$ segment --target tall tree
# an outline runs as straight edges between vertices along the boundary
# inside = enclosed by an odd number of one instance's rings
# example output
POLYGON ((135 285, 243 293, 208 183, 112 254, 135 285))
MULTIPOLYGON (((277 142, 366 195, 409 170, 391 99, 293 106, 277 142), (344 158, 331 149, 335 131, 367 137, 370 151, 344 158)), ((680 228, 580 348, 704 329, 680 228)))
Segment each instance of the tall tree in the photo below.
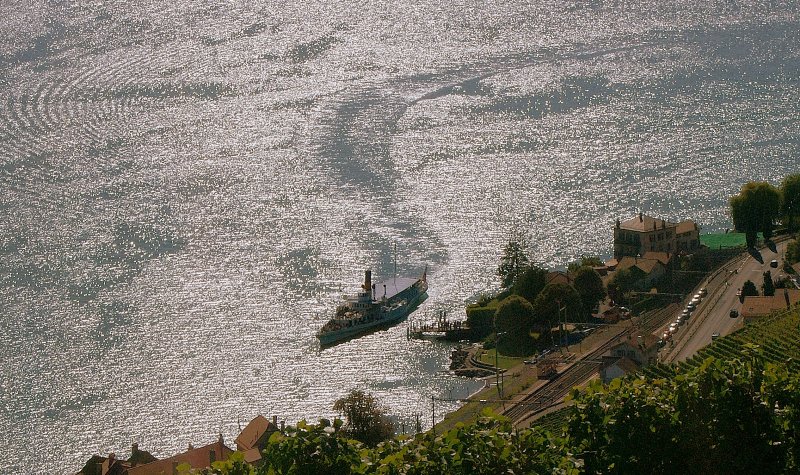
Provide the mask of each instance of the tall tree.
POLYGON ((606 292, 601 278, 597 271, 588 266, 583 266, 576 271, 574 276, 573 285, 580 296, 585 314, 589 315, 597 304, 606 297, 606 292))
POLYGON ((358 390, 352 390, 348 395, 337 400, 332 408, 345 416, 346 422, 342 430, 344 434, 369 446, 375 446, 382 441, 390 439, 394 434, 394 425, 388 418, 384 408, 371 394, 358 390))
POLYGON ((569 322, 584 321, 583 314, 583 307, 580 296, 576 290, 572 285, 563 283, 549 283, 540 293, 533 305, 537 323, 547 324, 551 327, 566 318, 569 322))
POLYGON ((624 303, 627 294, 636 288, 637 282, 645 276, 644 272, 637 267, 630 267, 628 268, 615 271, 613 276, 608 284, 608 294, 615 303, 624 303))
POLYGON ((517 356, 529 354, 533 344, 530 332, 534 322, 534 313, 532 304, 521 296, 513 295, 503 300, 499 305, 495 314, 495 321, 494 325, 497 333, 497 349, 505 354, 517 356))
POLYGON ((793 174, 785 177, 781 185, 782 198, 781 209, 781 213, 785 219, 785 223, 792 232, 796 229, 796 220, 800 215, 800 174, 793 174))
POLYGON ((748 182, 742 188, 739 194, 730 198, 729 202, 734 225, 737 230, 745 233, 748 247, 754 247, 756 243, 756 236, 759 231, 763 233, 765 239, 771 239, 774 222, 780 213, 781 193, 777 188, 766 182, 748 182))
POLYGON ((742 297, 753 296, 758 296, 759 293, 755 284, 752 281, 748 280, 744 282, 741 290, 742 294, 742 297))
POLYGON ((511 288, 518 277, 529 265, 529 260, 526 253, 527 243, 524 238, 516 237, 511 237, 504 249, 500 264, 497 270, 497 274, 501 279, 501 284, 503 288, 507 289, 511 288))
POLYGON ((771 274, 772 273, 768 270, 763 273, 763 279, 762 290, 764 296, 775 296, 775 286, 771 274))
POLYGON ((569 263, 567 267, 568 272, 574 274, 580 268, 585 266, 594 267, 598 267, 603 265, 603 261, 597 256, 590 256, 582 255, 580 259, 569 263))
POLYGON ((785 259, 790 265, 795 263, 800 262, 800 241, 794 240, 787 244, 785 255, 785 259))
POLYGON ((512 287, 512 293, 523 297, 532 303, 540 292, 544 288, 547 274, 547 270, 532 264, 526 267, 518 276, 512 287))

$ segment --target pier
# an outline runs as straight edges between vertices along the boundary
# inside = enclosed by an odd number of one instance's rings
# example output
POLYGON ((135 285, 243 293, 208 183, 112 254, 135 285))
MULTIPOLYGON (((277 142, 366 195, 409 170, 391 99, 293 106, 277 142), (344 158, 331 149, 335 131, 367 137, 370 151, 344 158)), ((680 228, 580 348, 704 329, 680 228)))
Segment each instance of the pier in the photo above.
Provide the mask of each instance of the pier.
POLYGON ((471 331, 464 321, 459 320, 451 321, 447 319, 446 312, 443 311, 438 314, 435 322, 411 322, 407 328, 407 339, 439 339, 451 341, 458 341, 470 338, 471 331))

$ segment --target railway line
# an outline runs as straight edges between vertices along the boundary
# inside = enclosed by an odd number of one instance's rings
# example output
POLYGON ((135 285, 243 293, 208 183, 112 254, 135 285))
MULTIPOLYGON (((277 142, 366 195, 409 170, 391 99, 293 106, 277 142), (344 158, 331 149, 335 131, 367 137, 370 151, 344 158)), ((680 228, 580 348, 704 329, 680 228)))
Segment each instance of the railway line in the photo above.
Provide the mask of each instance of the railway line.
MULTIPOLYGON (((680 307, 676 304, 672 304, 666 307, 648 313, 639 318, 633 326, 627 327, 613 327, 606 340, 593 350, 573 362, 554 378, 548 381, 538 389, 526 395, 501 413, 507 417, 515 424, 526 420, 552 406, 561 402, 572 388, 585 382, 595 374, 599 372, 602 357, 618 340, 620 336, 630 331, 654 332, 671 320, 680 307)), ((556 355, 553 359, 564 361, 556 355)))

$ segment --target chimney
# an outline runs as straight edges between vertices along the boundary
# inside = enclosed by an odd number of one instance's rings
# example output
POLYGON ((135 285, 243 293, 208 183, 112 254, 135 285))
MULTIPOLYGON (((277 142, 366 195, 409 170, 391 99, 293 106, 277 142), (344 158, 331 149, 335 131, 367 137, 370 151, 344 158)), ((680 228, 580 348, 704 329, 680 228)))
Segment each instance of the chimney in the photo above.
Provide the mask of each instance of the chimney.
POLYGON ((280 424, 280 431, 283 432, 285 427, 285 421, 282 420, 280 424))
POLYGON ((133 443, 131 453, 132 451, 132 456, 138 452, 138 443, 133 443))
POLYGON ((273 415, 273 420, 272 422, 273 426, 277 427, 278 421, 277 415, 273 415))
POLYGON ((372 286, 371 281, 371 271, 372 270, 369 269, 365 270, 365 279, 363 287, 364 290, 367 291, 371 290, 372 286))
POLYGON ((639 212, 638 217, 639 217, 639 221, 642 222, 643 220, 643 213, 641 212, 639 212))
POLYGON ((662 229, 665 229, 666 226, 666 222, 663 218, 662 220, 662 229))
POLYGON ((186 450, 190 451, 194 449, 193 444, 191 443, 188 444, 188 449, 186 450))

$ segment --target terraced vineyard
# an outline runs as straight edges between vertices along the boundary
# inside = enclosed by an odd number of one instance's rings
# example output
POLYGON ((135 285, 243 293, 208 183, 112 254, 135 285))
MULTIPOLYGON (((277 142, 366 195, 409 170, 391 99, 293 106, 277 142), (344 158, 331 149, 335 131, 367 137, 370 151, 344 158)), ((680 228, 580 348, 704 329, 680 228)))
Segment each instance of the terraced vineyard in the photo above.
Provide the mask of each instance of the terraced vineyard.
MULTIPOLYGON (((757 345, 768 362, 787 364, 791 372, 800 372, 800 306, 781 312, 749 325, 730 335, 719 338, 685 362, 674 364, 658 364, 645 368, 635 375, 650 379, 669 378, 698 366, 710 356, 720 359, 727 360, 741 357, 745 345, 757 345)), ((530 425, 540 426, 554 433, 560 433, 563 426, 567 423, 570 409, 564 408, 541 417, 530 425)))
POLYGON ((684 362, 675 365, 659 364, 645 368, 639 374, 651 379, 672 377, 676 374, 698 366, 709 356, 727 360, 740 357, 744 346, 750 344, 757 344, 768 362, 788 364, 791 371, 800 371, 800 309, 796 308, 781 312, 749 325, 727 336, 718 338, 712 344, 698 352, 695 356, 684 362))

